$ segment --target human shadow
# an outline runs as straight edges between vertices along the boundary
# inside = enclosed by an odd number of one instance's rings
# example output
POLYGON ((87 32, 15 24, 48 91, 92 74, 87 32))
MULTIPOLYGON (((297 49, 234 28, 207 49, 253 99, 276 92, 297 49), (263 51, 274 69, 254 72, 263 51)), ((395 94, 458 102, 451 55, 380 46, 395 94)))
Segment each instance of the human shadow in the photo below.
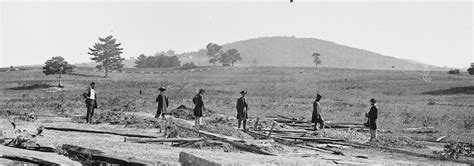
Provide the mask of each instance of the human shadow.
POLYGON ((431 91, 427 92, 423 92, 422 94, 427 95, 448 95, 465 94, 474 94, 474 86, 469 86, 465 87, 457 87, 441 90, 431 91))
POLYGON ((23 86, 8 88, 5 90, 29 90, 42 89, 51 88, 49 87, 54 87, 56 86, 52 86, 47 84, 35 84, 27 86, 23 86))

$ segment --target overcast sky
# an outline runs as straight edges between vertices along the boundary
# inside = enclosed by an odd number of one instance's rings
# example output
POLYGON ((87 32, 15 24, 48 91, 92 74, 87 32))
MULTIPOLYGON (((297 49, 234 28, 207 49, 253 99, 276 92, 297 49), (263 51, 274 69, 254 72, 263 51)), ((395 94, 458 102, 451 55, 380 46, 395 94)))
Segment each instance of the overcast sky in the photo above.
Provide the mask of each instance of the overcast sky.
POLYGON ((278 0, 255 2, 245 0, 205 1, 74 1, 43 1, 38 2, 26 1, 17 2, 11 1, 1 1, 1 50, 0 63, 2 67, 19 65, 42 64, 48 59, 54 56, 62 56, 71 63, 86 62, 91 61, 87 51, 99 38, 111 34, 115 36, 124 49, 123 57, 135 57, 142 53, 150 56, 156 52, 172 49, 178 53, 198 50, 210 42, 221 44, 258 37, 275 36, 291 36, 322 39, 399 58, 406 58, 437 66, 466 67, 473 61, 472 1, 419 1, 415 0, 405 1, 320 1, 294 0, 293 4, 286 0, 278 0))

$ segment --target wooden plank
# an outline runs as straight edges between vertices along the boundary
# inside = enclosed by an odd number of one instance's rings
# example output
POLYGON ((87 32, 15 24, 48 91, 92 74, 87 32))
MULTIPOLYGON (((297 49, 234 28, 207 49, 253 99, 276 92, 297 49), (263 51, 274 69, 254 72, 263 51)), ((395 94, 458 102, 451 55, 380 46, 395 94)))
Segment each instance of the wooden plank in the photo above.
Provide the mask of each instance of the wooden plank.
POLYGON ((44 129, 51 130, 61 131, 76 132, 94 133, 97 134, 106 134, 117 135, 131 137, 149 138, 158 138, 155 136, 144 135, 136 134, 121 133, 115 132, 104 131, 96 130, 92 130, 80 129, 68 128, 50 127, 44 127, 44 129))
POLYGON ((275 155, 268 152, 264 151, 260 149, 259 148, 244 144, 244 143, 237 142, 233 141, 238 139, 229 140, 228 137, 222 137, 212 133, 201 131, 196 130, 181 126, 178 125, 176 126, 182 129, 196 133, 212 138, 228 143, 243 150, 254 153, 268 155, 275 155))
POLYGON ((272 131, 273 131, 276 124, 277 123, 273 123, 271 129, 268 133, 267 137, 270 138, 272 131))
POLYGON ((257 130, 258 128, 257 129, 259 121, 260 118, 257 118, 255 123, 254 126, 254 130, 257 130))
POLYGON ((312 122, 299 120, 294 120, 280 119, 274 119, 274 121, 282 123, 306 123, 307 124, 312 122))
POLYGON ((153 139, 147 138, 129 138, 125 137, 124 140, 124 142, 141 143, 145 143, 168 142, 182 142, 199 141, 204 139, 198 138, 151 138, 153 139))
POLYGON ((70 154, 78 154, 90 156, 93 157, 90 159, 95 160, 97 160, 106 162, 110 164, 127 165, 136 166, 155 165, 156 163, 135 158, 128 158, 122 157, 106 154, 99 150, 91 149, 77 146, 73 145, 63 144, 62 149, 67 151, 70 154))
POLYGON ((17 160, 42 165, 70 165, 75 166, 75 165, 79 166, 82 165, 78 162, 70 159, 65 156, 60 155, 53 153, 35 151, 16 148, 4 146, 0 146, 0 158, 4 158, 12 160, 17 160))
POLYGON ((283 136, 280 138, 296 139, 298 139, 308 141, 321 141, 319 140, 328 141, 345 141, 341 139, 328 138, 312 137, 297 137, 287 136, 283 136))
POLYGON ((261 130, 263 131, 274 132, 278 132, 278 133, 282 132, 297 133, 310 133, 309 131, 303 130, 261 130))

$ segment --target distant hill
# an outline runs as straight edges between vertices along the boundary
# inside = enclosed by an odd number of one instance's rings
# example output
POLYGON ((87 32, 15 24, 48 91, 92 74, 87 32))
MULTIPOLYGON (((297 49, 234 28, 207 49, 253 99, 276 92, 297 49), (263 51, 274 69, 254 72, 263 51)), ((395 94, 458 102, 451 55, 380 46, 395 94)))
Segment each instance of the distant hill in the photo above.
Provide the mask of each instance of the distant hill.
MULTIPOLYGON (((253 65, 264 66, 314 66, 311 55, 316 52, 321 54, 321 58, 322 62, 321 67, 338 68, 373 69, 387 69, 410 70, 445 70, 445 69, 430 65, 426 65, 416 61, 399 59, 393 57, 387 56, 361 49, 354 48, 327 41, 311 38, 281 37, 263 37, 234 42, 223 45, 224 49, 234 48, 240 51, 243 61, 236 64, 242 66, 249 66, 253 65)), ((198 65, 211 65, 208 61, 205 48, 195 52, 184 53, 179 55, 181 62, 194 62, 198 65)))

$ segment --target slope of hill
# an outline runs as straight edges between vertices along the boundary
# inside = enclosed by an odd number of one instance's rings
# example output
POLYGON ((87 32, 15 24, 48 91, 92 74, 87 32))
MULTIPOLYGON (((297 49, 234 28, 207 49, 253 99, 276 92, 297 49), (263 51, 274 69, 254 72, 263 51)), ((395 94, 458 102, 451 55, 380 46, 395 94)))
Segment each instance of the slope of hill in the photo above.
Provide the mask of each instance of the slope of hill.
MULTIPOLYGON (((316 52, 321 54, 321 58, 322 62, 321 67, 340 68, 373 69, 387 69, 410 70, 442 70, 441 68, 416 62, 399 59, 360 49, 350 47, 327 41, 311 38, 281 37, 262 37, 247 40, 239 41, 223 45, 224 49, 234 48, 239 50, 243 58, 242 62, 237 63, 237 65, 246 66, 250 65, 267 66, 314 66, 311 55, 316 52)), ((201 65, 209 65, 205 48, 198 51, 180 54, 180 61, 187 62, 191 61, 201 65)))

